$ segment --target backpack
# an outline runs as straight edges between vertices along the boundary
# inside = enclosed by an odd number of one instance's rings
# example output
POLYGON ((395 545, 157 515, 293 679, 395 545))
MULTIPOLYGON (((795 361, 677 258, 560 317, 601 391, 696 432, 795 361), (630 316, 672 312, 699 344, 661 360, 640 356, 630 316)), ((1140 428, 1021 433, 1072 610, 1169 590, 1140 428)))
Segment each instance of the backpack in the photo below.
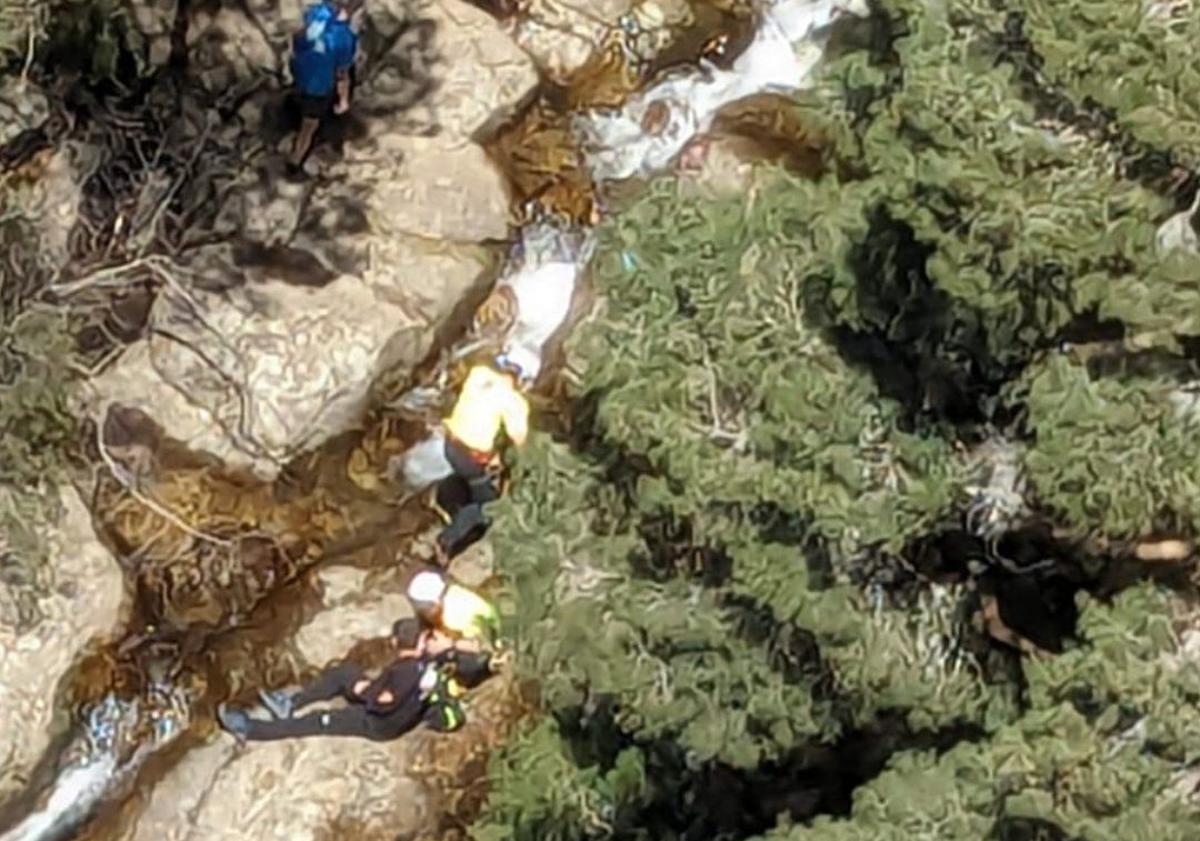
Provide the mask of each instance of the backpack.
POLYGON ((310 49, 320 53, 326 52, 329 48, 326 32, 330 23, 336 19, 336 10, 329 4, 322 2, 311 5, 305 9, 303 17, 305 30, 302 42, 305 46, 306 50, 310 49))
POLYGON ((348 25, 338 20, 338 10, 329 3, 322 2, 307 6, 303 16, 304 30, 294 37, 293 74, 302 93, 317 96, 324 96, 332 93, 335 73, 338 68, 352 62, 358 40, 348 25))

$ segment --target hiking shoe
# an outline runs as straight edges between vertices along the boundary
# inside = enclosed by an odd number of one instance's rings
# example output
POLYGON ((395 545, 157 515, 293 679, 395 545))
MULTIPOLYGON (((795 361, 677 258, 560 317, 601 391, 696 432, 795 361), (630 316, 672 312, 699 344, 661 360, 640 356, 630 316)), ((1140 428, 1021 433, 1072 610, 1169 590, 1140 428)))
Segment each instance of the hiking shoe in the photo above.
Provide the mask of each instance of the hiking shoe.
POLYGON ((294 701, 291 695, 280 690, 259 690, 259 696, 263 704, 275 719, 286 719, 291 718, 294 708, 294 701))
POLYGON ((244 712, 230 708, 224 701, 218 706, 217 713, 218 721, 224 729, 234 735, 239 744, 244 744, 249 727, 250 719, 244 712))

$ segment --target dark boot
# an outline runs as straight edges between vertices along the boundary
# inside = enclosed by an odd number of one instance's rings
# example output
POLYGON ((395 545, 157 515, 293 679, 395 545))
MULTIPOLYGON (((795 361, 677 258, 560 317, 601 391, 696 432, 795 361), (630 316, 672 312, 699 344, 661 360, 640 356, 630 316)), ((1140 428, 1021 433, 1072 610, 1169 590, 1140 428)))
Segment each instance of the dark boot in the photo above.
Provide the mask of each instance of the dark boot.
POLYGON ((239 744, 244 744, 246 740, 246 734, 251 726, 251 721, 248 715, 242 711, 233 709, 223 702, 218 706, 217 715, 218 720, 222 727, 236 738, 239 744))

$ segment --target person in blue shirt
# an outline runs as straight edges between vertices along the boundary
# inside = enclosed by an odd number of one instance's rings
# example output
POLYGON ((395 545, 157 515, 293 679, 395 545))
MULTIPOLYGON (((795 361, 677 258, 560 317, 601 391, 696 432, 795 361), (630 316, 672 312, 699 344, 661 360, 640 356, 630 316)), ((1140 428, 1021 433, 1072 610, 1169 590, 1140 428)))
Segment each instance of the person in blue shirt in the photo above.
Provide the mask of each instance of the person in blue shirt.
POLYGON ((351 81, 358 39, 350 24, 350 18, 356 5, 356 0, 325 1, 307 7, 304 14, 304 27, 293 36, 292 70, 300 100, 301 124, 292 147, 288 162, 289 174, 298 174, 321 122, 332 108, 334 114, 344 114, 350 107, 351 81))

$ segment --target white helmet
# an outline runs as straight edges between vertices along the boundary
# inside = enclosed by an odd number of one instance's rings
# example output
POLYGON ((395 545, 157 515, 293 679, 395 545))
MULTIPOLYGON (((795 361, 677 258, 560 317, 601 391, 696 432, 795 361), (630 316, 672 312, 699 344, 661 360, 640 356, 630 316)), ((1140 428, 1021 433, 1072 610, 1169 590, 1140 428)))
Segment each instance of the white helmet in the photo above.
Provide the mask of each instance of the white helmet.
POLYGON ((448 586, 446 580, 439 573, 431 571, 422 571, 413 578, 408 587, 407 594, 409 600, 415 604, 436 604, 440 601, 448 586))
POLYGON ((540 371, 541 361, 538 354, 522 345, 515 345, 508 348, 496 357, 495 362, 499 369, 512 371, 516 374, 519 381, 525 384, 533 382, 540 371))

